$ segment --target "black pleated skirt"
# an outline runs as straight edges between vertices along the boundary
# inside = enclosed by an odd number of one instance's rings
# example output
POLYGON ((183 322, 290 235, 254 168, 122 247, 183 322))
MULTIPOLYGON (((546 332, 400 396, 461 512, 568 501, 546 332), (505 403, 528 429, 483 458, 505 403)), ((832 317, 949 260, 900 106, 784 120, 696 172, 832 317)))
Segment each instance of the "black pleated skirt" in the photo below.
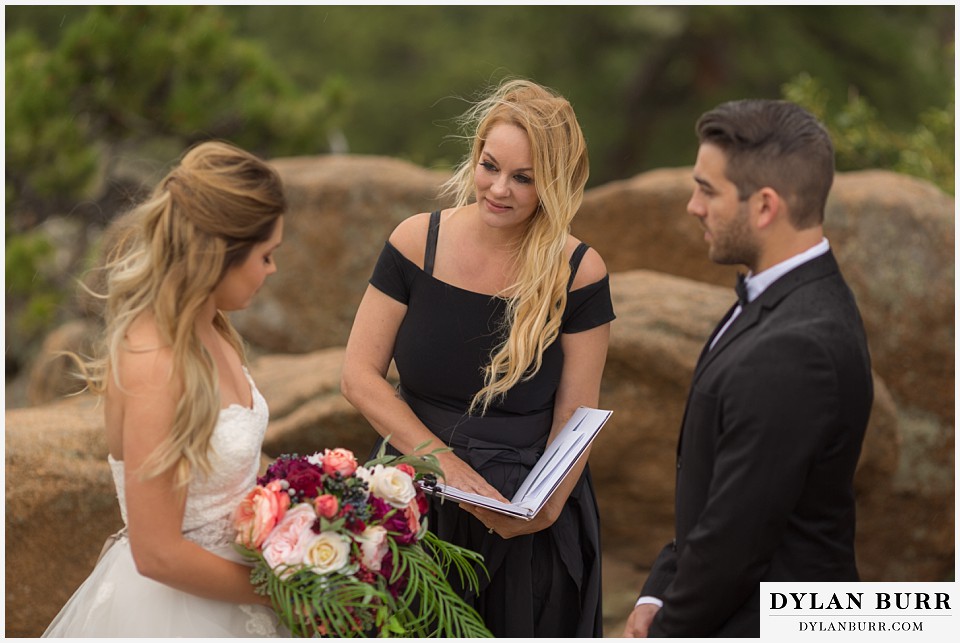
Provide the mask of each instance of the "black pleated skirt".
MULTIPOLYGON (((455 574, 450 581, 483 618, 488 628, 496 637, 602 637, 600 529, 598 508, 588 466, 573 490, 556 522, 541 532, 509 539, 488 532, 481 522, 452 502, 432 497, 428 517, 430 529, 442 539, 482 554, 488 575, 481 573, 480 594, 467 593, 460 587, 455 574)), ((401 390, 403 396, 420 420, 507 498, 512 497, 543 451, 552 424, 552 413, 510 417, 467 416, 433 406, 401 390)))

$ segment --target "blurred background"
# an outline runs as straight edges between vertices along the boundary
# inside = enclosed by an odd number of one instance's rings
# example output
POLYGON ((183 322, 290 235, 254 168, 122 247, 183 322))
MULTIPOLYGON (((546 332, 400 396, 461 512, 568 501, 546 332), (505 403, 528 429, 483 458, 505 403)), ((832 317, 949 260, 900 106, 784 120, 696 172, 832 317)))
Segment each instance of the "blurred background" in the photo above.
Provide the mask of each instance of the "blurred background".
POLYGON ((574 104, 591 149, 590 188, 656 168, 691 165, 697 146, 691 129, 698 115, 723 100, 745 97, 790 98, 810 108, 830 126, 838 151, 838 170, 882 168, 919 176, 954 194, 954 6, 394 6, 95 6, 6 6, 5 366, 8 408, 26 403, 18 385, 47 332, 75 314, 75 277, 91 263, 99 233, 191 143, 213 137, 230 140, 268 158, 335 154, 386 155, 432 169, 448 170, 463 153, 454 118, 479 91, 507 76, 529 77, 558 90, 574 104))
POLYGON ((788 98, 813 111, 832 131, 839 171, 827 208, 826 233, 862 310, 873 357, 876 398, 855 484, 858 500, 858 566, 865 581, 953 581, 955 577, 954 303, 955 19, 954 6, 7 6, 5 11, 5 447, 6 636, 38 636, 92 567, 104 538, 121 526, 96 399, 82 394, 57 350, 88 352, 99 327, 95 308, 77 285, 96 273, 99 249, 116 231, 115 219, 143 196, 189 145, 210 138, 227 139, 271 160, 283 179, 290 207, 279 271, 250 308, 231 317, 250 347, 252 372, 272 411, 263 453, 306 452, 336 445, 367 454, 376 434, 339 393, 342 348, 377 254, 392 227, 413 213, 439 207, 436 190, 465 151, 455 119, 476 96, 505 77, 529 77, 566 95, 577 112, 590 148, 591 178, 572 232, 601 251, 610 273, 616 312, 600 401, 617 413, 590 455, 603 527, 605 635, 618 636, 651 561, 672 535, 676 435, 692 370, 704 339, 731 303, 733 269, 708 261, 698 224, 685 214, 697 144, 692 127, 699 115, 722 101, 747 97, 788 98))

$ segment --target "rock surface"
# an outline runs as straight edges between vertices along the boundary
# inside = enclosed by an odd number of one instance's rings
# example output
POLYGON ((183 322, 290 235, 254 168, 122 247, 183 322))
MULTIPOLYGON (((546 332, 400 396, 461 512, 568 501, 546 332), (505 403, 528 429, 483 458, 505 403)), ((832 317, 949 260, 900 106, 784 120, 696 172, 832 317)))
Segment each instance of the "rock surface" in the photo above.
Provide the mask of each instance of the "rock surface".
POLYGON ((397 223, 412 215, 435 208, 438 188, 448 175, 387 157, 341 156, 282 158, 272 162, 282 177, 288 198, 289 211, 285 219, 284 243, 276 255, 280 271, 269 279, 249 309, 232 316, 238 329, 249 341, 270 352, 301 353, 328 347, 345 345, 355 313, 383 244, 397 223))
MULTIPOLYGON (((864 580, 937 581, 951 577, 954 563, 954 352, 954 199, 925 183, 887 171, 839 174, 828 205, 826 233, 860 305, 873 354, 876 400, 858 474, 858 556, 864 580)), ((589 190, 572 231, 601 252, 610 271, 616 312, 600 404, 617 411, 592 450, 591 462, 603 518, 604 559, 615 562, 616 573, 605 572, 605 620, 610 624, 625 616, 649 564, 672 533, 674 462, 677 432, 693 366, 705 339, 731 302, 734 269, 709 263, 699 224, 684 211, 691 190, 689 168, 659 170, 589 190)), ((343 445, 365 458, 375 440, 375 432, 339 394, 339 370, 353 315, 384 241, 398 221, 438 206, 434 195, 447 174, 382 157, 335 156, 276 160, 291 202, 277 273, 249 310, 233 315, 235 323, 256 351, 253 372, 271 407, 271 423, 264 449, 267 456, 343 445)), ((6 635, 36 637, 91 569, 105 537, 120 526, 98 408, 88 395, 54 402, 72 386, 63 373, 64 361, 39 359, 28 388, 31 407, 6 410, 6 635)), ((95 326, 81 319, 48 338, 47 352, 84 350, 95 326)))
MULTIPOLYGON (((671 538, 675 444, 690 375, 705 337, 732 301, 728 289, 647 271, 633 271, 611 276, 616 314, 600 405, 616 410, 614 417, 600 435, 590 457, 602 515, 604 560, 615 567, 604 576, 606 636, 618 634, 636 591, 659 548, 671 538)), ((107 463, 99 409, 87 395, 42 406, 6 411, 6 611, 8 636, 37 636, 91 569, 105 537, 121 525, 107 463)), ((877 398, 858 474, 859 560, 864 580, 903 581, 942 581, 953 571, 953 473, 930 456, 943 446, 931 439, 936 430, 899 413, 880 379, 876 379, 877 398)), ((270 457, 285 452, 307 453, 330 446, 348 447, 364 458, 377 438, 373 430, 338 393, 343 349, 330 348, 299 355, 265 355, 253 361, 252 372, 271 408, 271 421, 263 451, 270 457)))
MULTIPOLYGON (((866 327, 875 369, 882 375, 899 405, 932 414, 952 430, 954 378, 954 199, 932 185, 908 176, 885 171, 838 173, 826 207, 825 233, 860 307, 866 327)), ((736 268, 715 265, 708 260, 702 230, 696 219, 685 212, 692 190, 690 168, 657 170, 588 190, 572 230, 596 248, 604 258, 611 273, 639 269, 653 270, 732 288, 736 268)))
MULTIPOLYGON (((954 375, 954 199, 925 182, 889 171, 839 173, 828 203, 825 229, 842 269, 860 304, 876 371, 881 374, 899 406, 936 417, 944 440, 952 436, 954 375)), ((280 159, 273 162, 283 177, 290 205, 283 246, 277 257, 281 270, 268 280, 251 307, 231 317, 248 342, 269 353, 301 353, 345 344, 358 304, 383 244, 396 224, 412 214, 438 207, 436 193, 447 175, 388 157, 325 156, 280 159)), ((646 269, 722 286, 733 285, 736 268, 710 263, 699 222, 684 211, 691 192, 690 168, 660 169, 588 190, 572 231, 601 252, 611 273, 646 269)), ((31 404, 50 400, 63 393, 59 362, 49 360, 47 354, 36 361, 31 378, 50 385, 31 387, 31 404)))

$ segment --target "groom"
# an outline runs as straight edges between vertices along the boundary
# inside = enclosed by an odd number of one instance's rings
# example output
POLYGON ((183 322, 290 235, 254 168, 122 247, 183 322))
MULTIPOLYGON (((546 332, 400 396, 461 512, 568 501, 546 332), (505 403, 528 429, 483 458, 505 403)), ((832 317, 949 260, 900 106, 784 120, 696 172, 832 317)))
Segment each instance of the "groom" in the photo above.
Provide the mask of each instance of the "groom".
POLYGON ((858 581, 854 554, 855 504, 852 482, 873 399, 870 359, 859 311, 822 231, 824 210, 834 173, 833 147, 826 131, 816 119, 798 106, 784 101, 748 100, 726 103, 703 115, 696 124, 700 145, 693 173, 696 187, 687 209, 703 226, 711 260, 721 264, 743 264, 750 272, 738 284, 739 301, 712 334, 696 366, 678 442, 674 539, 657 558, 623 635, 630 637, 756 637, 760 635, 759 602, 761 581, 858 581))

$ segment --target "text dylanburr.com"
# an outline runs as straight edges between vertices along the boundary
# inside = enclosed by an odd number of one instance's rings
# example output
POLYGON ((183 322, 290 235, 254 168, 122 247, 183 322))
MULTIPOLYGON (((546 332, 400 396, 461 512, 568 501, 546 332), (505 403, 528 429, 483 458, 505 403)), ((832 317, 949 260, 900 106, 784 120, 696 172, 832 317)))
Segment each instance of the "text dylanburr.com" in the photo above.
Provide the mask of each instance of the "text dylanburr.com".
POLYGON ((905 583, 832 583, 777 583, 763 582, 761 586, 760 608, 761 620, 761 635, 764 640, 819 640, 825 637, 843 639, 867 637, 871 640, 879 636, 907 636, 912 641, 921 636, 935 641, 948 636, 952 639, 960 623, 954 620, 954 609, 960 601, 955 582, 905 583))

